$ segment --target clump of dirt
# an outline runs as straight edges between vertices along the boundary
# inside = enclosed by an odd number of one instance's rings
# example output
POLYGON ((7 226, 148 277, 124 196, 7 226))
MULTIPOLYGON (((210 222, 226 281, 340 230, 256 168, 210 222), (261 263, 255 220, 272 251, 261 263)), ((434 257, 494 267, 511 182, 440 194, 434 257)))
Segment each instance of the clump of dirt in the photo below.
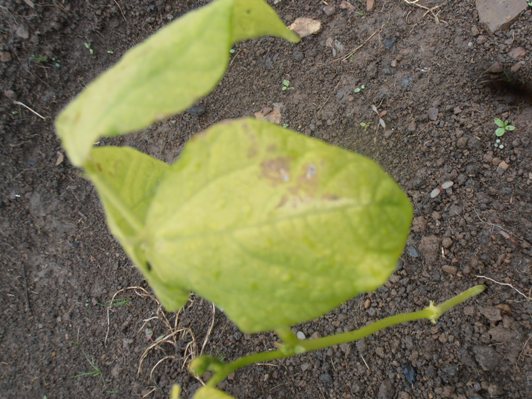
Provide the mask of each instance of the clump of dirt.
MULTIPOLYGON (((250 115, 268 107, 282 110, 281 123, 306 134, 374 158, 402 184, 415 205, 415 218, 408 246, 395 275, 376 292, 355 298, 318 320, 296 327, 307 336, 320 336, 355 328, 375 319, 449 297, 474 284, 487 283, 488 292, 444 316, 437 325, 418 323, 399 327, 360 342, 242 370, 221 385, 239 398, 524 398, 530 396, 530 243, 531 239, 530 170, 530 138, 532 111, 527 93, 532 77, 531 10, 523 12, 507 30, 489 34, 480 26, 474 3, 443 3, 431 13, 405 1, 377 1, 370 13, 362 3, 333 1, 325 9, 321 2, 281 1, 275 7, 288 25, 301 15, 321 21, 321 31, 294 45, 268 38, 236 45, 228 74, 214 92, 189 111, 138 134, 119 139, 168 162, 176 158, 188 137, 219 120, 250 115), (495 147, 494 118, 509 120, 517 129, 503 136, 503 148, 495 147), (290 90, 282 90, 283 79, 290 81, 290 90)), ((244 335, 207 303, 195 297, 178 316, 164 315, 141 289, 123 291, 110 303, 114 293, 129 286, 146 287, 108 231, 94 190, 66 160, 52 128, 57 112, 94 77, 116 61, 123 52, 168 22, 206 1, 101 1, 44 2, 7 0, 0 8, 0 143, 1 180, 0 189, 0 236, 2 322, 0 326, 0 387, 3 397, 165 397, 174 381, 181 384, 187 397, 201 384, 186 372, 186 362, 202 351, 229 358, 273 347, 274 335, 244 335), (138 371, 140 358, 151 348, 138 371)))

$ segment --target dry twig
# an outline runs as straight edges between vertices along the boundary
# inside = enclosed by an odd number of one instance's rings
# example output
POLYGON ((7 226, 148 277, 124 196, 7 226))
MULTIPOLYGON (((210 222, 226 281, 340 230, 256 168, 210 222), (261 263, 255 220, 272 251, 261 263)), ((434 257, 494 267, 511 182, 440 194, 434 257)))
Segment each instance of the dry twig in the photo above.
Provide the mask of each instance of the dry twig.
POLYGON ((519 295, 523 296, 526 300, 530 300, 532 299, 531 297, 524 294, 523 292, 516 288, 511 284, 507 283, 503 283, 495 280, 489 277, 481 275, 476 275, 477 278, 481 278, 486 279, 493 282, 494 283, 503 286, 507 286, 511 288, 516 291, 519 295))

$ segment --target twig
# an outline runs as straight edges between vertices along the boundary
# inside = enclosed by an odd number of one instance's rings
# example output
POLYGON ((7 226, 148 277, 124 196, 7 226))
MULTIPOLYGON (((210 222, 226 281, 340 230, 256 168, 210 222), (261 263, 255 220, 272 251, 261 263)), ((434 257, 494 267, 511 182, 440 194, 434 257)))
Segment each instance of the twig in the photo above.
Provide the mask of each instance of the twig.
POLYGON ((370 368, 366 361, 362 355, 361 353, 360 356, 364 363, 367 369, 370 370, 370 368))
POLYGON ((212 318, 211 323, 208 330, 203 342, 201 348, 199 355, 201 356, 202 355, 208 341, 213 329, 215 321, 215 315, 216 309, 214 304, 212 304, 212 318))
POLYGON ((377 33, 381 32, 384 27, 384 25, 379 29, 373 33, 361 44, 352 50, 344 56, 333 60, 333 62, 338 60, 345 61, 347 60, 368 43, 377 33))
POLYGON ((122 17, 126 23, 127 25, 128 23, 128 21, 125 16, 124 12, 121 6, 120 5, 117 0, 113 0, 114 2, 117 6, 122 16, 122 17))
POLYGON ((46 120, 47 118, 43 116, 25 104, 19 101, 13 101, 14 104, 22 106, 37 116, 43 120, 46 120))
POLYGON ((494 283, 503 286, 507 286, 511 288, 516 291, 519 295, 523 296, 526 300, 531 300, 532 298, 524 294, 523 292, 516 288, 511 284, 507 283, 503 283, 495 280, 489 277, 481 275, 476 275, 477 278, 481 278, 486 279, 493 282, 494 283))
POLYGON ((423 16, 424 17, 430 13, 431 15, 434 19, 436 23, 443 22, 443 23, 447 23, 446 21, 442 20, 439 19, 438 14, 440 12, 436 13, 434 11, 442 7, 440 6, 442 5, 437 5, 433 7, 428 7, 421 4, 419 4, 419 0, 403 0, 409 5, 411 5, 422 9, 426 11, 423 16))

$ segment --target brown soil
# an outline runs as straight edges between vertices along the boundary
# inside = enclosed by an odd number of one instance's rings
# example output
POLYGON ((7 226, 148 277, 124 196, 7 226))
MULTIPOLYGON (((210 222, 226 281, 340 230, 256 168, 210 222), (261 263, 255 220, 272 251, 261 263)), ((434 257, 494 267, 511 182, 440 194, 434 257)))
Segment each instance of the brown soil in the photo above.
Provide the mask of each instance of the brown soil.
MULTIPOLYGON (((485 70, 497 61, 507 70, 519 63, 508 52, 519 46, 527 51, 512 79, 527 86, 532 78, 532 11, 524 12, 507 31, 489 35, 479 25, 474 2, 442 2, 438 22, 425 11, 403 1, 376 1, 375 11, 366 14, 363 2, 352 1, 357 11, 350 13, 337 7, 331 16, 323 13, 321 1, 283 0, 276 7, 287 24, 300 15, 321 19, 323 31, 294 45, 268 38, 238 45, 227 75, 218 88, 197 107, 141 133, 121 140, 168 161, 176 158, 187 137, 222 119, 250 115, 274 103, 283 102, 282 121, 292 128, 374 158, 400 182, 413 200, 416 216, 406 252, 394 277, 377 292, 356 298, 318 320, 296 327, 310 337, 355 328, 383 316, 424 306, 431 300, 441 300, 482 281, 490 287, 486 293, 444 316, 437 325, 419 322, 378 334, 364 341, 240 371, 222 385, 239 398, 526 398, 531 396, 530 302, 513 289, 476 277, 480 274, 514 286, 529 296, 531 236, 530 172, 530 138, 532 115, 529 99, 504 85, 486 83, 485 70), (495 149, 494 116, 510 120, 517 128, 503 138, 504 149, 495 149), (386 129, 379 128, 372 104, 385 112, 386 129), (430 192, 447 180, 455 184, 431 200, 430 192), (281 80, 289 79, 293 90, 281 91, 281 80), (339 59, 363 44, 346 62, 339 59), (353 90, 364 83, 366 89, 357 94, 353 90), (359 124, 372 122, 365 130, 359 124)), ((81 89, 129 48, 163 25, 204 1, 42 1, 4 1, 0 7, 0 115, 0 216, 1 251, 0 396, 4 398, 90 398, 132 397, 165 398, 173 381, 182 384, 186 398, 200 385, 183 367, 189 355, 199 353, 206 337, 205 352, 231 358, 251 351, 272 348, 273 334, 245 336, 207 303, 196 297, 178 316, 176 339, 149 352, 137 374, 141 354, 160 336, 174 329, 174 316, 157 313, 157 304, 139 290, 120 292, 107 320, 106 307, 114 293, 129 286, 146 286, 106 228, 101 208, 91 185, 63 157, 53 126, 54 115, 81 89), (19 103, 25 104, 46 118, 42 120, 19 103)))

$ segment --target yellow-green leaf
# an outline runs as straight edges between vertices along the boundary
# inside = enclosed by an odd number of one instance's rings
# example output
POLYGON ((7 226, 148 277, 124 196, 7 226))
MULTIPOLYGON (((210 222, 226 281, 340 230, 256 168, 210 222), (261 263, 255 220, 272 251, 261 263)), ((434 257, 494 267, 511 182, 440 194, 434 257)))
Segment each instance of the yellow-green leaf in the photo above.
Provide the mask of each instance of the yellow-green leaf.
POLYGON ((174 283, 170 288, 152 273, 143 251, 142 246, 144 227, 147 211, 158 185, 169 169, 169 165, 148 156, 134 149, 126 147, 99 147, 93 149, 86 164, 87 175, 96 188, 104 207, 109 228, 129 256, 145 277, 163 305, 168 309, 175 310, 181 307, 186 301, 188 297, 188 291, 181 290, 174 283))
POLYGON ((193 397, 193 399, 235 399, 234 397, 222 391, 212 387, 204 386, 197 390, 193 397))
POLYGON ((292 325, 318 317, 355 295, 375 289, 384 283, 392 272, 405 244, 412 215, 412 205, 397 184, 374 162, 364 157, 262 121, 246 119, 216 125, 187 144, 181 156, 162 180, 151 203, 146 219, 144 248, 146 256, 153 266, 152 274, 169 287, 191 290, 215 303, 245 332, 258 332, 292 325))
POLYGON ((212 90, 223 75, 229 60, 229 50, 234 42, 264 35, 278 36, 294 42, 298 40, 297 36, 285 27, 277 16, 263 0, 217 0, 211 4, 190 13, 172 23, 126 53, 118 63, 86 87, 62 112, 57 119, 56 128, 71 162, 78 167, 83 165, 93 145, 100 137, 120 135, 147 127, 153 122, 183 111, 212 90))

